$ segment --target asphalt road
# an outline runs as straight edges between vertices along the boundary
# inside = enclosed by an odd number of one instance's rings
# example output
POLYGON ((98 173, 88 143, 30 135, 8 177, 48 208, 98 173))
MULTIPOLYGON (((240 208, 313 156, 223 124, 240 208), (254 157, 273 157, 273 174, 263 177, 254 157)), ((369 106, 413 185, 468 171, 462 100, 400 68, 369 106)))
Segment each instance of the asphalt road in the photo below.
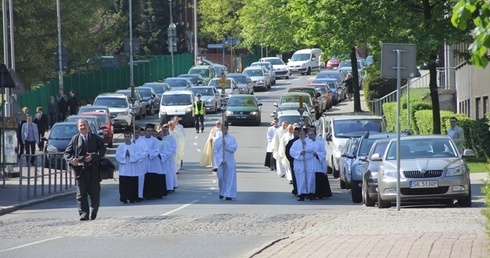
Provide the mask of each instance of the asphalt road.
MULTIPOLYGON (((238 193, 236 201, 218 200, 216 176, 209 169, 199 166, 201 152, 210 129, 221 114, 211 114, 207 116, 205 133, 196 134, 194 128, 186 128, 186 136, 184 165, 178 176, 179 184, 177 191, 163 199, 125 205, 119 201, 117 181, 103 181, 101 207, 96 221, 79 222, 74 196, 67 197, 28 207, 0 217, 0 257, 199 257, 248 257, 255 251, 272 241, 313 228, 324 221, 325 215, 332 218, 351 212, 359 214, 365 207, 352 203, 348 192, 339 188, 338 180, 329 178, 334 197, 324 200, 298 202, 291 192, 291 187, 286 179, 278 177, 276 173, 263 166, 266 147, 266 131, 271 120, 270 113, 274 110, 273 103, 278 101, 280 94, 286 91, 289 86, 306 84, 313 76, 294 76, 287 80, 281 80, 269 91, 255 93, 262 104, 262 126, 230 126, 230 132, 237 140, 239 148, 236 154, 238 178, 238 193)), ((149 122, 158 123, 158 115, 137 121, 139 126, 149 122)), ((351 103, 341 103, 335 110, 350 109, 351 103)), ((122 143, 122 135, 118 134, 116 144, 122 143)), ((108 151, 110 157, 114 157, 115 147, 108 151)))

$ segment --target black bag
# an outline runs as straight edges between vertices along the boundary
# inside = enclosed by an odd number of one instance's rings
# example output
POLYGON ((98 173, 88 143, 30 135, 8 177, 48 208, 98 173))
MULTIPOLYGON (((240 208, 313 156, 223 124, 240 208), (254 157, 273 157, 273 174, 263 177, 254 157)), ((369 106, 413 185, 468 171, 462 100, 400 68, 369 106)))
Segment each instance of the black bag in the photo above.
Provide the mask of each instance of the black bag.
POLYGON ((100 178, 101 180, 108 179, 113 179, 114 177, 115 165, 107 158, 102 158, 101 160, 100 158, 99 171, 100 178))

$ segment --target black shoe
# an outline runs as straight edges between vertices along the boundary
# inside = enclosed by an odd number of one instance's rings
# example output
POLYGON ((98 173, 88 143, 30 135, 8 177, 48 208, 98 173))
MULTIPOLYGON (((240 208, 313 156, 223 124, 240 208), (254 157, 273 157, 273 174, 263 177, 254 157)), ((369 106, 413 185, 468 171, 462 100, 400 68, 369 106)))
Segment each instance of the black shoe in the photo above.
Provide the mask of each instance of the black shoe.
POLYGON ((219 170, 215 168, 216 169, 212 169, 213 172, 217 172, 219 170))
POLYGON ((204 129, 201 129, 201 133, 203 133, 204 129))
POLYGON ((120 198, 120 201, 124 203, 127 203, 127 199, 120 198))
POLYGON ((292 185, 292 180, 289 180, 289 184, 292 185))
POLYGON ((97 214, 91 214, 90 220, 95 220, 97 216, 97 214))
POLYGON ((87 221, 90 219, 86 216, 82 216, 81 218, 80 216, 80 221, 87 221))
POLYGON ((219 195, 219 199, 223 199, 224 197, 225 196, 219 195))
POLYGON ((196 133, 199 133, 199 131, 196 131, 196 133))
POLYGON ((304 201, 305 200, 304 197, 300 197, 296 200, 299 201, 304 201))
POLYGON ((232 200, 232 198, 231 197, 227 197, 224 199, 228 200, 232 200))

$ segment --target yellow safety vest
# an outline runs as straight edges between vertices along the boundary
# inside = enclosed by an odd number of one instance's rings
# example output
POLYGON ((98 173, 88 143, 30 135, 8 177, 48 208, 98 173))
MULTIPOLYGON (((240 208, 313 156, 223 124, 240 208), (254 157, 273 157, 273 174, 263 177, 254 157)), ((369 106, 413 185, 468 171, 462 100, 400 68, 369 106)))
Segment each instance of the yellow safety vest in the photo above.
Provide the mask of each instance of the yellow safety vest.
POLYGON ((204 113, 205 108, 204 107, 204 101, 201 100, 201 106, 200 111, 198 108, 197 101, 194 102, 194 114, 197 115, 203 115, 204 113))

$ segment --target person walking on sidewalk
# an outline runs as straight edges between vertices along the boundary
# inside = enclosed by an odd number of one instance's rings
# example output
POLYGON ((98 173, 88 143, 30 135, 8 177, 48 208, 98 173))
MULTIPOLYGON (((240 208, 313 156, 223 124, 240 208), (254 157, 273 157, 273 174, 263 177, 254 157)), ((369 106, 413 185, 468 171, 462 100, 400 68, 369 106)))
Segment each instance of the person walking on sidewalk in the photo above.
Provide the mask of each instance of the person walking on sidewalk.
POLYGON ((68 105, 69 111, 71 115, 77 115, 78 113, 79 105, 80 107, 79 102, 76 96, 75 97, 75 92, 76 91, 72 90, 70 92, 70 98, 68 101, 68 105))
POLYGON ((27 116, 27 122, 22 125, 22 142, 24 143, 25 149, 26 158, 26 162, 29 163, 29 154, 30 156, 30 164, 35 167, 35 163, 36 157, 34 156, 35 152, 35 148, 38 143, 39 145, 39 133, 37 125, 33 122, 32 116, 28 115, 27 116))
POLYGON ((77 184, 77 193, 76 197, 80 221, 92 220, 96 219, 100 204, 100 196, 101 186, 100 188, 99 163, 100 159, 104 157, 106 153, 106 148, 104 144, 104 140, 97 135, 90 132, 88 121, 85 119, 79 119, 77 125, 79 133, 73 136, 64 153, 65 158, 73 169, 75 173, 75 177, 77 184), (91 210, 89 211, 88 197, 90 197, 91 210))
POLYGON ((67 118, 66 117, 68 110, 68 98, 62 89, 61 90, 60 88, 59 93, 56 97, 57 102, 58 106, 58 113, 59 111, 58 117, 58 121, 63 121, 67 118))
POLYGON ((44 147, 44 142, 41 137, 44 137, 46 131, 48 131, 50 127, 47 115, 46 116, 43 112, 42 106, 41 108, 40 106, 36 108, 37 113, 34 119, 34 123, 37 125, 39 134, 39 141, 38 145, 39 151, 43 151, 44 147))
POLYGON ((351 73, 348 73, 345 80, 344 81, 345 86, 347 89, 348 96, 348 100, 350 101, 352 100, 353 92, 354 94, 353 78, 351 73))
POLYGON ((195 125, 196 133, 199 133, 199 129, 201 130, 201 134, 204 130, 204 122, 205 110, 205 106, 204 101, 201 100, 201 94, 198 93, 197 96, 197 100, 195 100, 193 106, 194 110, 193 114, 195 121, 195 125), (200 126, 199 124, 200 122, 200 126))
POLYGON ((50 102, 48 106, 48 111, 50 127, 52 127, 57 121, 58 113, 59 113, 58 109, 58 105, 55 101, 55 97, 53 96, 50 97, 50 102))

